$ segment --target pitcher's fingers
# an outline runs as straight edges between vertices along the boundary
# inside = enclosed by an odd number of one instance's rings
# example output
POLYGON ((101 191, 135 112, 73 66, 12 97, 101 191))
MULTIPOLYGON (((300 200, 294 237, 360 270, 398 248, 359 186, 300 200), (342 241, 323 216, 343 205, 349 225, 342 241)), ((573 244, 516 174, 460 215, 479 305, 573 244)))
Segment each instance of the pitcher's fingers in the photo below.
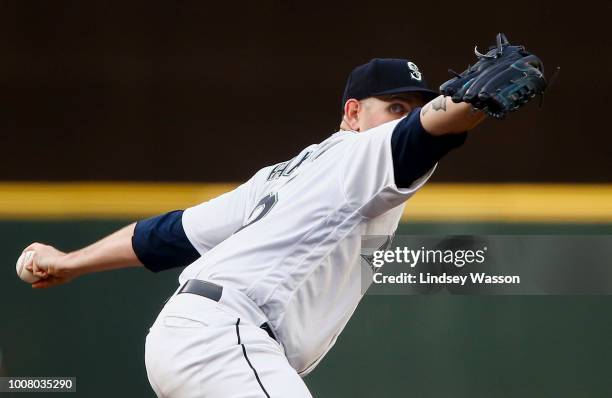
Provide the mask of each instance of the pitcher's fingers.
POLYGON ((36 276, 43 278, 46 278, 47 276, 47 271, 43 268, 39 267, 35 258, 33 262, 32 263, 32 273, 36 276))

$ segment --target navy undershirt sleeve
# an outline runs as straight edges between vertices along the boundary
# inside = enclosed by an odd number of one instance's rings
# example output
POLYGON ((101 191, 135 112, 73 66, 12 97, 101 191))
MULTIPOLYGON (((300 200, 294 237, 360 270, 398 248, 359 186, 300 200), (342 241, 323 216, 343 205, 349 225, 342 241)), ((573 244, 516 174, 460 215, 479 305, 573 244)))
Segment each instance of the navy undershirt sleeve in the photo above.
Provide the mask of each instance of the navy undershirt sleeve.
POLYGON ((138 258, 145 267, 154 272, 158 272, 164 270, 176 267, 182 267, 188 265, 201 256, 190 242, 185 233, 182 222, 183 210, 177 210, 162 215, 139 221, 136 225, 132 239, 132 246, 138 258))
POLYGON ((421 108, 416 108, 396 125, 392 134, 391 143, 395 181, 397 188, 409 188, 414 181, 421 177, 429 170, 445 155, 451 150, 462 145, 465 141, 467 133, 451 134, 436 136, 429 134, 423 127, 420 120, 420 114, 421 108))

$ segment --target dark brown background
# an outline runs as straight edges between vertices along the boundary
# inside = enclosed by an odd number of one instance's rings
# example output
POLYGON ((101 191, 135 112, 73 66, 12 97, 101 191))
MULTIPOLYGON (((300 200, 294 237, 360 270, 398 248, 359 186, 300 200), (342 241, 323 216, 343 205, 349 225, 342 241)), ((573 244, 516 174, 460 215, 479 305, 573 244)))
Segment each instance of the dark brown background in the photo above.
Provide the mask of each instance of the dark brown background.
POLYGON ((473 44, 486 49, 500 30, 543 58, 549 71, 560 64, 563 72, 546 97, 543 111, 534 103, 502 122, 487 121, 472 134, 466 146, 445 159, 434 180, 439 181, 550 181, 577 182, 612 181, 612 139, 609 132, 611 38, 605 32, 612 6, 604 1, 562 4, 558 2, 435 2, 304 3, 299 6, 286 2, 227 3, 223 8, 202 2, 167 2, 163 5, 128 2, 93 2, 74 1, 0 2, 0 89, 1 163, 0 180, 75 180, 242 181, 262 166, 290 158, 303 146, 323 139, 337 128, 342 87, 351 68, 374 57, 408 57, 418 64, 434 88, 448 78, 447 68, 461 70, 473 61, 473 44))

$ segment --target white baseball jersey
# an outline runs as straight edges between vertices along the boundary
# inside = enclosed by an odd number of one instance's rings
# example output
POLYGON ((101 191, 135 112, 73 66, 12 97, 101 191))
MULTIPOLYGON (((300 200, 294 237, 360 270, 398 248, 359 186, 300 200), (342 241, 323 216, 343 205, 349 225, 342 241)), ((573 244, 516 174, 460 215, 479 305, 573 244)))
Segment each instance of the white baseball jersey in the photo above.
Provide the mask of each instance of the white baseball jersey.
POLYGON ((289 363, 303 376, 311 371, 332 346, 362 298, 360 275, 361 235, 393 235, 403 212, 403 203, 428 180, 435 167, 406 189, 398 189, 395 183, 390 139, 397 120, 364 132, 340 131, 319 144, 308 146, 290 161, 261 169, 248 181, 234 190, 209 201, 186 210, 183 215, 183 226, 189 240, 202 256, 184 270, 179 279, 181 284, 190 279, 207 280, 244 293, 263 311, 283 347, 289 363))

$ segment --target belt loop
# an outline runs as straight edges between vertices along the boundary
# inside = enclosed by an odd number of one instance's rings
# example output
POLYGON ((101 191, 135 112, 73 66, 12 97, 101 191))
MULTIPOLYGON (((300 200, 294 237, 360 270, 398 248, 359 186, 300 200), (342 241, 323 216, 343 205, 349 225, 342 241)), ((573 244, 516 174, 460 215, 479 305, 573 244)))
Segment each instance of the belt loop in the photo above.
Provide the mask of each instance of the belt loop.
POLYGON ((164 305, 167 304, 170 299, 180 293, 181 293, 184 288, 186 284, 187 283, 185 283, 180 286, 179 287, 174 293, 167 297, 164 303, 164 305))

